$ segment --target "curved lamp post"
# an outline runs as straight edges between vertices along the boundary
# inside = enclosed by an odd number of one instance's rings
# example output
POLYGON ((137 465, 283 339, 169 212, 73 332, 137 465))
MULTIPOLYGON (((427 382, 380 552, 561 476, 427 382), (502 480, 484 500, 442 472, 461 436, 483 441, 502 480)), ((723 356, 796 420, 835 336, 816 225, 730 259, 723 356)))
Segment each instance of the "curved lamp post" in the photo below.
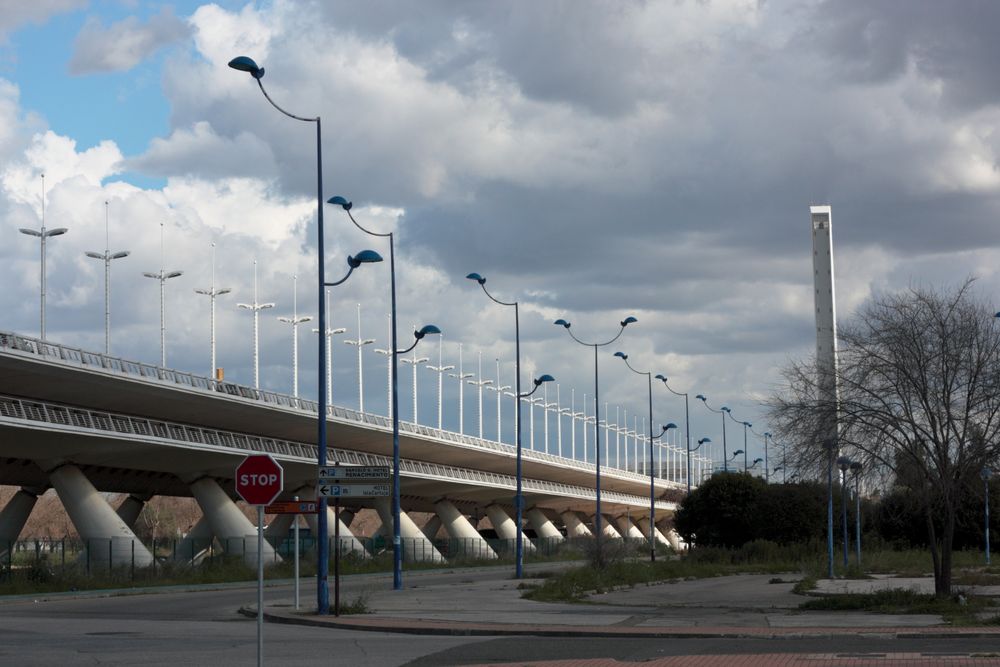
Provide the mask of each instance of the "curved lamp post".
POLYGON ((756 465, 764 462, 763 458, 755 458, 751 465, 749 466, 748 470, 753 470, 756 466, 756 465))
POLYGON ((674 390, 669 386, 667 377, 661 374, 657 374, 655 378, 660 380, 667 389, 672 393, 679 396, 683 396, 685 401, 685 430, 687 455, 686 472, 687 477, 686 494, 689 495, 691 488, 691 474, 692 470, 691 461, 691 452, 692 454, 690 435, 689 406, 689 396, 687 392, 678 392, 674 390))
POLYGON ((847 473, 851 466, 852 462, 847 456, 841 456, 836 459, 837 466, 841 472, 842 518, 843 546, 843 563, 845 570, 848 566, 849 538, 847 519, 847 473))
POLYGON ((734 460, 737 456, 741 454, 745 454, 744 450, 740 449, 738 449, 733 452, 733 456, 728 460, 734 460))
POLYGON ((563 327, 575 342, 585 346, 592 347, 594 352, 594 378, 595 382, 594 399, 595 443, 595 494, 596 498, 595 531, 598 564, 603 566, 603 553, 601 549, 602 542, 601 487, 600 421, 599 416, 599 377, 598 348, 609 345, 617 340, 629 324, 637 322, 635 317, 629 316, 620 322, 620 329, 614 337, 606 341, 597 343, 589 343, 577 338, 570 328, 571 323, 561 318, 556 320, 554 324, 563 327))
POLYGON ((990 565, 990 541, 989 518, 989 481, 993 474, 993 470, 984 467, 981 471, 980 475, 984 482, 985 498, 984 514, 985 516, 985 559, 986 565, 990 565))
POLYGON ((440 329, 433 325, 427 325, 414 332, 415 342, 409 347, 403 350, 398 349, 397 324, 396 277, 394 255, 394 232, 379 233, 369 230, 358 223, 351 212, 353 204, 342 196, 335 196, 328 200, 329 204, 341 207, 347 214, 352 223, 360 230, 371 236, 388 238, 390 253, 390 278, 391 312, 390 317, 391 339, 389 348, 391 363, 391 411, 393 427, 393 499, 392 503, 393 523, 393 584, 394 590, 402 590, 402 556, 400 526, 399 427, 398 394, 398 359, 400 354, 404 354, 412 350, 422 338, 429 334, 441 334, 440 329))
MULTIPOLYGON (((520 579, 523 575, 523 549, 522 526, 523 503, 522 484, 522 448, 521 425, 521 398, 523 398, 521 390, 521 366, 519 324, 519 301, 506 302, 495 298, 485 286, 486 278, 480 274, 474 272, 468 274, 465 278, 477 282, 487 296, 496 304, 514 308, 515 332, 515 386, 514 390, 517 397, 515 414, 516 442, 516 489, 515 506, 517 531, 516 542, 516 577, 520 579)), ((531 393, 537 390, 538 383, 531 393)))
POLYGON ((747 429, 753 426, 749 422, 737 420, 736 418, 732 416, 730 408, 724 406, 720 409, 723 411, 729 416, 731 420, 743 426, 744 434, 744 446, 743 450, 744 458, 744 472, 746 473, 748 469, 748 465, 747 461, 748 457, 747 429))
POLYGON ((856 564, 860 571, 861 564, 861 524, 860 501, 860 478, 863 467, 861 462, 855 461, 850 464, 850 471, 854 474, 855 488, 856 512, 855 531, 856 553, 856 564))
POLYGON ((726 413, 730 412, 729 408, 724 406, 717 410, 710 407, 707 403, 707 397, 702 394, 697 394, 696 398, 702 401, 706 408, 712 412, 720 414, 722 421, 723 447, 723 456, 724 472, 728 472, 728 461, 727 444, 725 420, 726 413))
MULTIPOLYGON (((652 401, 652 374, 649 370, 645 372, 635 369, 628 361, 628 355, 618 350, 613 356, 620 358, 631 371, 637 374, 646 376, 648 393, 649 441, 649 456, 650 468, 649 475, 650 505, 650 525, 649 536, 651 562, 655 562, 655 549, 656 543, 654 538, 655 524, 655 501, 654 478, 654 440, 662 436, 671 428, 676 428, 676 424, 671 423, 663 426, 660 435, 654 435, 653 430, 652 401)), ((638 471, 638 460, 635 465, 638 471)))
MULTIPOLYGON (((266 92, 261 80, 265 72, 253 59, 240 55, 229 62, 229 67, 250 74, 269 103, 282 114, 299 121, 315 123, 316 129, 317 173, 317 225, 318 285, 317 295, 318 305, 317 327, 323 332, 327 328, 324 292, 326 286, 325 269, 324 221, 323 214, 321 119, 298 116, 287 111, 275 103, 266 92)), ((317 555, 319 568, 317 579, 317 591, 318 613, 329 614, 329 605, 327 581, 327 531, 326 498, 319 498, 317 555)), ((317 408, 318 440, 318 466, 325 466, 327 452, 326 423, 328 399, 325 382, 326 369, 325 336, 318 336, 318 404, 317 408)))
MULTIPOLYGON (((709 444, 713 442, 709 437, 705 437, 697 440, 697 446, 690 450, 691 454, 695 453, 702 445, 707 443, 709 444)), ((706 457, 700 457, 701 460, 706 460, 706 457)), ((704 476, 700 472, 699 477, 704 476)), ((699 480, 700 485, 701 480, 699 480)))

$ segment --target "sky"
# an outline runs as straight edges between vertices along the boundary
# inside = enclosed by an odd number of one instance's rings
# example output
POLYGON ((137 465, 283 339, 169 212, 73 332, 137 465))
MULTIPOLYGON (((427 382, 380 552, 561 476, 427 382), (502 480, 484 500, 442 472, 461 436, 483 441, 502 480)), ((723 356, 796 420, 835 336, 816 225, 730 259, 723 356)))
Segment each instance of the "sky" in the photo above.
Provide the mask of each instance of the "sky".
MULTIPOLYGON (((106 219, 112 250, 132 253, 111 263, 111 354, 154 364, 159 360, 159 291, 143 272, 182 270, 165 285, 167 365, 209 375, 209 300, 193 289, 211 287, 215 243, 215 286, 234 290, 217 301, 218 364, 230 380, 252 385, 252 316, 236 304, 253 302, 251 262, 258 260, 258 301, 277 304, 260 315, 260 385, 292 393, 292 332, 276 317, 293 315, 293 276, 298 276, 298 315, 316 315, 316 125, 286 118, 267 103, 250 76, 226 67, 233 56, 249 55, 267 70, 262 81, 275 102, 297 115, 322 118, 323 194, 347 196, 360 223, 396 235, 401 341, 415 325, 438 324, 444 365, 457 364, 461 343, 465 370, 494 380, 499 358, 502 384, 513 383, 513 312, 489 301, 464 275, 478 271, 497 298, 520 301, 523 373, 555 375, 562 408, 593 400, 593 355, 552 322, 564 317, 583 341, 607 340, 629 314, 639 320, 600 354, 601 403, 632 424, 647 413, 647 384, 611 354, 622 350, 637 370, 665 374, 674 390, 691 394, 691 439, 710 437, 721 458, 722 423, 693 396, 732 408, 728 452, 743 447, 742 420, 767 431, 765 400, 781 386, 781 367, 814 351, 810 204, 832 205, 838 315, 842 321, 874 293, 960 282, 972 274, 987 298, 999 289, 1000 233, 994 220, 1000 191, 1000 83, 997 79, 999 4, 990 1, 846 0, 448 1, 142 2, 123 0, 7 0, 0 15, 0 273, 0 330, 39 335, 39 242, 16 230, 41 226, 44 179, 45 226, 70 229, 47 244, 47 338, 98 352, 104 348, 104 265, 83 253, 104 252, 106 219)), ((342 339, 358 338, 357 303, 361 304, 361 337, 377 339, 363 353, 366 410, 385 412, 387 334, 388 266, 364 266, 331 294, 330 326, 347 328, 334 339, 333 402, 358 407, 356 353, 342 339)), ((341 210, 326 206, 327 276, 342 276, 348 255, 368 247, 388 256, 384 241, 359 232, 341 210)), ((299 333, 300 393, 316 395, 317 340, 308 323, 299 333)), ((436 426, 437 374, 418 367, 419 422, 436 426)), ((684 400, 654 385, 654 422, 684 424, 684 400)), ((458 380, 445 376, 443 425, 458 428, 458 380)), ((412 370, 400 365, 401 417, 412 419, 412 370)), ((478 433, 476 387, 465 391, 465 432, 478 433)), ((485 392, 484 436, 496 439, 495 393, 485 392)), ((504 399, 504 442, 512 439, 511 399, 504 399)), ((563 450, 583 432, 564 419, 563 450)), ((417 348, 436 365, 439 345, 430 339, 417 348)), ((762 439, 749 434, 749 460, 763 455, 762 439)), ((541 410, 537 413, 535 448, 543 447, 541 410)), ((557 449, 555 417, 550 417, 550 452, 557 449)))

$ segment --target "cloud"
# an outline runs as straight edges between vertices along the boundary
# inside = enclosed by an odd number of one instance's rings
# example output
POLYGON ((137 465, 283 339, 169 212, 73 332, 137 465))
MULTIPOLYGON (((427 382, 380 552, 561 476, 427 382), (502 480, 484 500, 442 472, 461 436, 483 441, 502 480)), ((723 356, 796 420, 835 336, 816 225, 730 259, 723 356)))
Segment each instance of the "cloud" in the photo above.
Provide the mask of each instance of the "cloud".
POLYGON ((33 0, 29 2, 10 2, 4 3, 3 10, 0 14, 0 38, 5 38, 7 34, 27 23, 43 24, 51 17, 58 14, 68 12, 83 7, 87 4, 87 0, 33 0))
POLYGON ((235 176, 251 176, 265 179, 275 177, 277 169, 271 148, 258 137, 248 132, 239 133, 233 138, 220 137, 206 120, 195 123, 190 129, 177 129, 166 139, 157 138, 152 141, 148 150, 142 155, 127 161, 126 168, 158 176, 195 175, 205 178, 231 178, 235 176))
POLYGON ((163 47, 186 39, 192 31, 186 21, 175 16, 169 8, 164 8, 159 15, 153 16, 144 25, 135 17, 129 17, 106 27, 96 18, 88 19, 75 40, 73 53, 69 63, 70 74, 77 75, 130 70, 163 47))

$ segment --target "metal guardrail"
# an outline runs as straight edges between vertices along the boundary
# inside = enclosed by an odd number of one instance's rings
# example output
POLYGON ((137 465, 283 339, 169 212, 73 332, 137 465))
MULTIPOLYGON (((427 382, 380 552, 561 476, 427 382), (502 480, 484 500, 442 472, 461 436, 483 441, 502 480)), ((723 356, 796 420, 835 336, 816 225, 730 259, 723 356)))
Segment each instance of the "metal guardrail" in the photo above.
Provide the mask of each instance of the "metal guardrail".
MULTIPOLYGON (((96 432, 138 437, 144 440, 165 443, 199 444, 217 448, 233 449, 241 453, 268 453, 282 459, 313 465, 316 461, 316 446, 311 444, 246 434, 39 401, 0 394, 0 423, 40 423, 92 433, 96 432)), ((407 477, 437 480, 511 490, 516 487, 516 480, 512 476, 402 458, 400 462, 400 474, 407 477)), ((525 491, 558 495, 564 497, 589 499, 595 496, 591 488, 526 478, 523 482, 525 491)), ((327 456, 347 465, 392 466, 392 458, 377 454, 332 448, 327 456)), ((648 506, 648 498, 604 490, 601 495, 606 499, 632 505, 648 506)), ((672 505, 657 501, 661 509, 671 509, 672 505)))
MULTIPOLYGON (((221 393, 234 398, 261 402, 281 408, 316 414, 318 410, 317 402, 271 391, 253 388, 190 373, 88 351, 73 347, 8 332, 0 332, 0 351, 7 350, 40 357, 70 365, 151 382, 167 384, 214 394, 221 393)), ((516 455, 516 448, 511 445, 408 422, 400 421, 400 432, 424 439, 437 441, 446 444, 489 450, 512 457, 516 455)), ((338 422, 391 431, 393 422, 388 417, 332 405, 328 409, 328 416, 338 422)), ((530 449, 522 449, 522 458, 590 472, 596 470, 593 464, 530 449)), ((648 482, 648 475, 605 466, 602 470, 602 475, 630 481, 648 482)), ((657 478, 658 485, 664 488, 682 488, 684 482, 657 478)))

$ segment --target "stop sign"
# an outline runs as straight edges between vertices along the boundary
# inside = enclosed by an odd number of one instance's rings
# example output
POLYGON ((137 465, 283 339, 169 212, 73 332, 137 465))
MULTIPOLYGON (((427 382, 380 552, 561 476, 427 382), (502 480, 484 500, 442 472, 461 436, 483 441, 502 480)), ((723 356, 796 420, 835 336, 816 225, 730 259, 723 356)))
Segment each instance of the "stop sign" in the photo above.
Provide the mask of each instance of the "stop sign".
POLYGON ((283 469, 270 455, 264 454, 247 456, 236 470, 236 482, 235 487, 237 492, 243 500, 252 505, 267 505, 277 498, 283 489, 283 469))

